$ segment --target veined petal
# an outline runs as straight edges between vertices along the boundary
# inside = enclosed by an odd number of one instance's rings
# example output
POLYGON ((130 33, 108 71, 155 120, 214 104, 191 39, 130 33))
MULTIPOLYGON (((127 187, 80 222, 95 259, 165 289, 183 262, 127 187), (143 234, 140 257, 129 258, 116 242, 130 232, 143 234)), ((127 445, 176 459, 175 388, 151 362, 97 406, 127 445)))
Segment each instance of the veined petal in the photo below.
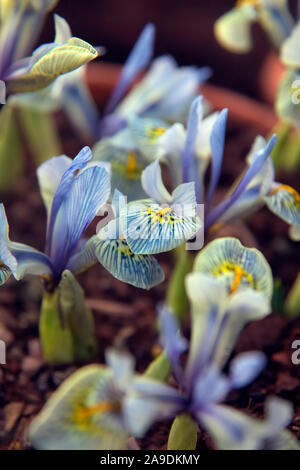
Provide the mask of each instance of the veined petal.
POLYGON ((283 63, 287 68, 292 69, 299 69, 300 65, 300 55, 298 46, 300 39, 300 22, 294 28, 291 34, 284 42, 281 47, 280 54, 280 58, 283 63))
POLYGON ((9 278, 11 274, 16 272, 17 266, 17 261, 11 252, 8 246, 9 242, 9 227, 4 206, 1 202, 0 207, 0 285, 3 285, 9 278))
POLYGON ((245 248, 237 239, 228 237, 215 240, 207 245, 198 255, 195 260, 194 271, 207 273, 220 278, 226 280, 228 288, 231 293, 242 287, 247 287, 262 292, 269 300, 273 292, 273 283, 271 270, 264 256, 256 248, 245 248))
POLYGON ((255 157, 253 157, 253 161, 245 173, 243 177, 234 190, 227 198, 213 209, 208 215, 206 221, 207 227, 209 227, 215 223, 219 219, 224 216, 227 210, 231 208, 241 196, 244 191, 249 187, 249 185, 253 180, 260 172, 264 166, 271 152, 276 144, 278 139, 274 134, 263 149, 259 151, 255 157))
MULTIPOLYGON (((67 195, 65 195, 57 213, 53 226, 50 251, 52 261, 57 274, 64 268, 83 234, 96 215, 101 206, 105 205, 110 193, 110 177, 106 170, 100 166, 93 166, 86 169, 75 177, 67 195)), ((58 193, 60 185, 56 193, 55 198, 58 193)), ((53 206, 55 201, 54 197, 53 206)))
POLYGON ((246 386, 254 380, 261 372, 265 368, 267 361, 266 357, 263 353, 259 352, 247 352, 239 354, 236 358, 234 358, 230 365, 230 379, 232 388, 241 388, 246 386))
POLYGON ((207 365, 212 354, 222 319, 225 312, 224 310, 228 294, 226 284, 223 280, 214 277, 203 273, 194 272, 187 275, 185 281, 187 294, 192 306, 191 310, 192 322, 190 348, 185 371, 186 379, 190 387, 197 380, 202 369, 207 365))
POLYGON ((198 412, 197 416, 199 424, 205 428, 209 432, 213 439, 218 450, 252 450, 259 449, 264 436, 263 433, 263 425, 261 421, 254 419, 239 411, 233 409, 227 406, 215 404, 209 407, 205 408, 198 412))
POLYGON ((265 195, 264 199, 269 209, 278 216, 286 222, 296 226, 300 226, 300 194, 296 190, 289 186, 283 184, 275 183, 271 188, 269 192, 265 195))
POLYGON ((299 72, 296 70, 290 70, 288 69, 283 76, 279 84, 275 103, 276 111, 280 117, 297 128, 298 130, 300 126, 300 118, 299 95, 299 72))
POLYGON ((135 375, 131 383, 132 393, 125 398, 123 407, 124 413, 124 418, 128 428, 134 436, 139 437, 143 436, 144 434, 155 421, 177 416, 175 415, 184 410, 188 402, 179 391, 174 388, 159 381, 140 375, 135 375))
POLYGON ((97 263, 97 259, 95 253, 95 248, 94 244, 93 237, 91 237, 78 252, 74 253, 71 257, 67 264, 66 268, 74 274, 79 274, 83 272, 97 263))
POLYGON ((85 67, 83 66, 67 74, 62 75, 56 79, 51 88, 51 96, 52 100, 59 104, 60 108, 63 108, 75 130, 82 136, 83 140, 94 141, 99 137, 100 117, 95 103, 85 82, 85 67))
POLYGON ((177 413, 183 410, 183 408, 180 403, 162 399, 158 396, 153 398, 151 397, 146 397, 142 396, 128 396, 124 401, 124 419, 131 434, 138 438, 142 438, 149 429, 151 425, 158 421, 175 417, 177 413))
POLYGON ((199 121, 201 121, 203 117, 203 96, 198 96, 192 103, 188 119, 187 127, 187 131, 185 145, 181 158, 182 174, 183 182, 193 181, 192 173, 194 169, 193 164, 193 159, 195 155, 196 149, 196 143, 198 132, 199 121))
POLYGON ((114 376, 114 380, 121 390, 131 386, 131 381, 133 378, 135 367, 135 361, 133 357, 128 353, 123 351, 119 351, 111 348, 105 351, 105 357, 107 365, 112 369, 114 376))
POLYGON ((70 167, 73 161, 68 157, 64 155, 59 156, 51 158, 45 162, 40 165, 37 170, 37 174, 39 185, 41 195, 48 213, 49 214, 51 207, 54 195, 58 187, 60 182, 63 175, 70 167))
POLYGON ((180 163, 180 157, 183 151, 185 143, 186 133, 183 124, 177 123, 171 126, 162 136, 159 141, 158 158, 166 163, 171 177, 172 182, 174 187, 178 186, 182 181, 182 171, 180 163))
POLYGON ((239 335, 248 322, 263 318, 271 312, 271 307, 270 300, 266 298, 265 294, 254 290, 250 288, 244 288, 228 296, 227 300, 224 304, 220 306, 219 318, 220 320, 215 338, 215 342, 211 347, 211 360, 220 367, 224 366, 230 355, 239 335))
POLYGON ((296 241, 300 241, 300 226, 298 225, 292 225, 289 230, 289 235, 291 239, 291 240, 296 241))
POLYGON ((120 146, 109 138, 105 139, 102 139, 94 146, 93 150, 94 160, 99 161, 108 161, 111 165, 111 182, 112 188, 117 188, 125 194, 129 201, 145 197, 145 193, 141 185, 141 175, 148 162, 143 155, 134 148, 127 148, 120 146))
POLYGON ((237 53, 245 53, 250 51, 252 47, 251 28, 252 22, 256 20, 257 16, 255 8, 251 5, 242 5, 242 6, 234 8, 220 17, 216 22, 214 26, 214 30, 216 37, 223 47, 237 53))
POLYGON ((52 264, 49 258, 43 253, 27 245, 19 243, 9 241, 8 246, 12 254, 17 261, 17 265, 13 272, 14 277, 18 280, 22 278, 26 275, 52 275, 52 264))
POLYGON ((211 167, 211 173, 206 204, 210 205, 213 196, 217 186, 219 179, 223 160, 225 137, 226 127, 228 112, 227 108, 220 112, 212 128, 212 131, 210 137, 210 143, 212 160, 211 167))
POLYGON ((111 96, 106 109, 107 114, 112 112, 118 104, 126 92, 128 87, 138 74, 142 70, 147 67, 152 56, 155 31, 155 27, 151 24, 146 25, 132 50, 123 67, 119 81, 111 96))
POLYGON ((169 80, 177 66, 175 60, 170 56, 162 56, 153 60, 150 68, 140 82, 138 82, 123 100, 117 109, 117 113, 121 115, 122 117, 127 118, 137 115, 141 115, 144 111, 152 108, 155 104, 159 102, 167 91, 169 80))
POLYGON ((196 199, 195 188, 195 184, 194 182, 190 182, 188 183, 183 183, 176 187, 172 193, 172 205, 173 209, 176 205, 182 205, 182 206, 186 205, 194 208, 195 207, 197 202, 196 199))
POLYGON ((31 63, 29 69, 25 69, 23 74, 19 74, 14 77, 11 77, 8 84, 8 88, 11 93, 16 93, 32 91, 41 89, 53 82, 58 76, 72 71, 85 64, 97 57, 98 53, 91 45, 80 39, 72 37, 64 45, 58 45, 54 43, 39 47, 33 54, 31 63))
POLYGON ((129 203, 121 212, 121 222, 122 230, 129 246, 134 253, 147 254, 152 254, 169 251, 193 237, 200 227, 200 221, 196 215, 195 207, 189 206, 188 210, 184 207, 180 206, 181 214, 176 205, 173 211, 172 207, 164 207, 151 199, 148 199, 129 203))
POLYGON ((196 155, 201 159, 207 160, 208 164, 208 159, 211 154, 211 147, 210 142, 212 131, 216 122, 219 118, 220 111, 217 111, 210 114, 203 119, 199 124, 197 139, 196 144, 196 155))
POLYGON ((134 141, 137 147, 142 154, 146 156, 149 161, 152 161, 159 156, 159 151, 160 143, 166 131, 168 130, 169 126, 166 122, 160 119, 155 118, 137 117, 133 117, 129 122, 129 129, 132 135, 134 141))
POLYGON ((47 256, 40 252, 26 245, 10 241, 9 238, 9 228, 3 204, 0 204, 0 285, 4 284, 9 278, 11 274, 18 280, 28 274, 38 275, 43 274, 52 274, 52 268, 51 263, 47 256))
MULTIPOLYGON (((84 168, 92 157, 92 153, 89 147, 84 147, 72 161, 70 166, 62 175, 53 198, 50 215, 48 223, 47 240, 47 250, 49 253, 51 244, 53 227, 56 219, 57 214, 62 203, 67 196, 71 188, 75 178, 76 173, 80 170, 84 168)), ((55 175, 54 180, 57 181, 61 173, 62 169, 54 170, 55 175)), ((59 162, 59 167, 66 167, 68 162, 64 159, 59 162)), ((56 166, 56 163, 53 164, 56 166)), ((46 165, 45 171, 47 167, 46 165)))
POLYGON ((172 200, 172 197, 166 188, 162 180, 161 168, 159 162, 156 160, 145 168, 145 169, 142 173, 142 184, 143 188, 147 194, 157 202, 162 203, 170 204, 172 200))
POLYGON ((128 436, 128 432, 124 427, 121 408, 121 395, 113 386, 113 374, 111 370, 105 367, 97 365, 90 365, 80 369, 69 377, 50 398, 46 405, 30 425, 29 437, 34 447, 43 450, 73 450, 77 449, 86 450, 119 450, 125 447, 125 442, 128 436))
POLYGON ((186 339, 182 336, 180 331, 179 324, 173 311, 166 305, 162 305, 159 309, 160 329, 161 333, 160 337, 160 341, 171 363, 173 374, 180 385, 182 377, 182 369, 180 363, 180 358, 182 354, 186 351, 188 347, 188 343, 186 339))
POLYGON ((226 376, 221 374, 218 368, 217 368, 211 366, 206 368, 196 380, 193 389, 193 408, 196 410, 206 406, 206 404, 217 403, 225 399, 231 388, 230 380, 226 376))
POLYGON ((245 414, 222 405, 214 405, 199 411, 198 416, 199 421, 213 437, 219 450, 224 450, 299 450, 300 446, 299 443, 292 433, 283 428, 289 424, 292 417, 292 412, 290 403, 276 397, 272 397, 266 400, 266 418, 263 420, 253 419, 245 414))
POLYGON ((162 269, 156 260, 153 256, 136 254, 132 252, 125 239, 112 239, 102 240, 97 237, 94 237, 94 251, 97 259, 107 271, 109 271, 113 276, 119 280, 143 289, 149 289, 164 281, 164 274, 162 269))
POLYGON ((188 112, 193 100, 195 99, 198 93, 200 83, 206 80, 211 74, 208 68, 198 69, 194 67, 179 67, 172 73, 167 81, 167 90, 158 102, 144 112, 145 115, 151 117, 158 117, 170 123, 179 122, 187 122, 188 112))

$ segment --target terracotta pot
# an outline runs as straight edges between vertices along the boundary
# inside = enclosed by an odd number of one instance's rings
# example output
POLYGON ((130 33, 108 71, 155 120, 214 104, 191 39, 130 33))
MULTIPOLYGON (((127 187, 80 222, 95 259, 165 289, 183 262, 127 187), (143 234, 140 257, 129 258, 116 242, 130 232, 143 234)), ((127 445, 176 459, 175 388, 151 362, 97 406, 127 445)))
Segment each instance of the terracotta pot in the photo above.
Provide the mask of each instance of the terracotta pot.
POLYGON ((280 61, 277 54, 275 52, 271 52, 265 58, 260 71, 258 79, 258 86, 260 94, 263 100, 272 105, 274 104, 276 97, 278 87, 285 70, 284 66, 280 61))
MULTIPOLYGON (((231 120, 243 125, 254 125, 259 133, 266 135, 273 129, 277 122, 277 118, 271 106, 267 104, 261 103, 233 91, 220 87, 208 84, 201 86, 201 92, 216 110, 225 108, 229 108, 229 115, 231 120)), ((99 107, 103 107, 117 82, 120 73, 121 67, 115 64, 95 63, 91 63, 87 68, 86 77, 88 85, 99 107)))

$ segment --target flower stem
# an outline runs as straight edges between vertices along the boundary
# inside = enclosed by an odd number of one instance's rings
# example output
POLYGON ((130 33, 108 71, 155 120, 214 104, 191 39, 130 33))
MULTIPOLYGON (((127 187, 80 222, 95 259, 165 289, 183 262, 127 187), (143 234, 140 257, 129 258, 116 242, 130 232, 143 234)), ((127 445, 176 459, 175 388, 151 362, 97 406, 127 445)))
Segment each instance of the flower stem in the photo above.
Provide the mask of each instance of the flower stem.
MULTIPOLYGON (((185 248, 185 244, 176 249, 175 254, 176 260, 174 269, 168 286, 166 298, 167 303, 181 324, 184 320, 188 307, 188 301, 185 289, 184 281, 187 274, 191 271, 193 262, 193 257, 185 248)), ((167 381, 171 373, 170 362, 163 351, 159 356, 154 359, 145 371, 145 375, 146 375, 161 381, 167 381)))
POLYGON ((191 271, 193 262, 193 256, 185 249, 185 245, 182 245, 176 249, 175 253, 176 259, 176 263, 167 289, 167 293, 166 300, 168 305, 175 314, 178 320, 182 323, 185 319, 185 315, 188 309, 188 301, 185 289, 184 281, 187 274, 191 271))

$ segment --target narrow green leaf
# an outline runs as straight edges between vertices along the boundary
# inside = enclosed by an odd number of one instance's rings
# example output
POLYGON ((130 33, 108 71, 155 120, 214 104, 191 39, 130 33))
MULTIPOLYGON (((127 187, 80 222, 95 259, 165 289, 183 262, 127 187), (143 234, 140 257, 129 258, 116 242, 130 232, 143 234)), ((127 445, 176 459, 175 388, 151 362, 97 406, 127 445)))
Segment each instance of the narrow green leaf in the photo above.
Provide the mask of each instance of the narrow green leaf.
POLYGON ((19 121, 22 127, 23 134, 37 165, 52 157, 63 154, 57 128, 54 122, 54 118, 52 114, 39 111, 39 110, 31 108, 27 106, 18 106, 18 113, 19 121))
POLYGON ((284 306, 286 314, 291 317, 295 317, 300 315, 300 273, 299 273, 290 291, 289 292, 284 306))
POLYGON ((0 191, 11 191, 18 177, 23 173, 25 158, 21 137, 16 118, 16 111, 9 103, 1 110, 0 117, 0 191))
POLYGON ((171 373, 171 368, 169 360, 164 352, 154 359, 150 365, 149 365, 144 374, 145 376, 165 382, 167 381, 171 373))

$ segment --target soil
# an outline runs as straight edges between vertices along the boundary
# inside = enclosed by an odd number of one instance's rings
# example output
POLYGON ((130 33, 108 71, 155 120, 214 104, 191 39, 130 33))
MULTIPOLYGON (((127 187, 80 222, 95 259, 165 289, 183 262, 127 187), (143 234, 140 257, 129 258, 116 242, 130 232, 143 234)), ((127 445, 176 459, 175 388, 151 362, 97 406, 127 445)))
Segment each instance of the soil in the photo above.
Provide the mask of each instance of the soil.
MULTIPOLYGON (((0 336, 7 344, 7 364, 0 367, 0 449, 28 449, 27 429, 31 419, 35 416, 51 394, 78 366, 50 367, 45 363, 41 354, 38 333, 39 306, 42 287, 37 279, 18 282, 11 280, 0 290, 0 336)), ((111 276, 99 265, 91 269, 79 278, 86 293, 87 302, 94 312, 100 352, 96 361, 103 362, 105 348, 114 344, 123 344, 135 355, 138 371, 143 372, 158 350, 155 307, 158 301, 163 300, 173 264, 172 256, 167 254, 158 257, 166 274, 166 281, 149 292, 142 291, 118 281, 111 276)), ((263 404, 267 396, 274 394, 292 401, 295 407, 295 413, 290 428, 300 439, 300 367, 291 364, 292 342, 300 336, 300 317, 293 320, 285 318, 279 310, 262 320, 250 324, 242 333, 235 348, 236 352, 251 350, 263 350, 270 359, 265 370, 251 386, 241 391, 230 394, 227 401, 230 405, 258 417, 263 417, 263 404)), ((300 254, 295 244, 287 238, 287 225, 263 208, 244 223, 237 222, 219 232, 218 236, 238 236, 246 246, 255 246, 262 250, 272 268, 274 277, 282 280, 284 294, 288 292, 298 272, 300 254)), ((46 218, 32 164, 28 164, 27 173, 10 195, 2 195, 11 228, 10 235, 12 239, 43 249, 46 218)), ((225 156, 219 198, 244 168, 245 156, 257 132, 254 126, 246 128, 229 121, 225 156)), ((164 422, 154 426, 143 440, 138 442, 131 440, 129 444, 130 448, 165 449, 171 422, 164 422)), ((63 128, 65 150, 67 154, 73 155, 81 145, 75 142, 70 129, 63 128)), ((205 432, 199 430, 198 449, 213 449, 213 442, 205 432)), ((280 180, 295 186, 295 175, 280 175, 280 180)), ((189 335, 189 324, 188 319, 185 326, 189 335)))

